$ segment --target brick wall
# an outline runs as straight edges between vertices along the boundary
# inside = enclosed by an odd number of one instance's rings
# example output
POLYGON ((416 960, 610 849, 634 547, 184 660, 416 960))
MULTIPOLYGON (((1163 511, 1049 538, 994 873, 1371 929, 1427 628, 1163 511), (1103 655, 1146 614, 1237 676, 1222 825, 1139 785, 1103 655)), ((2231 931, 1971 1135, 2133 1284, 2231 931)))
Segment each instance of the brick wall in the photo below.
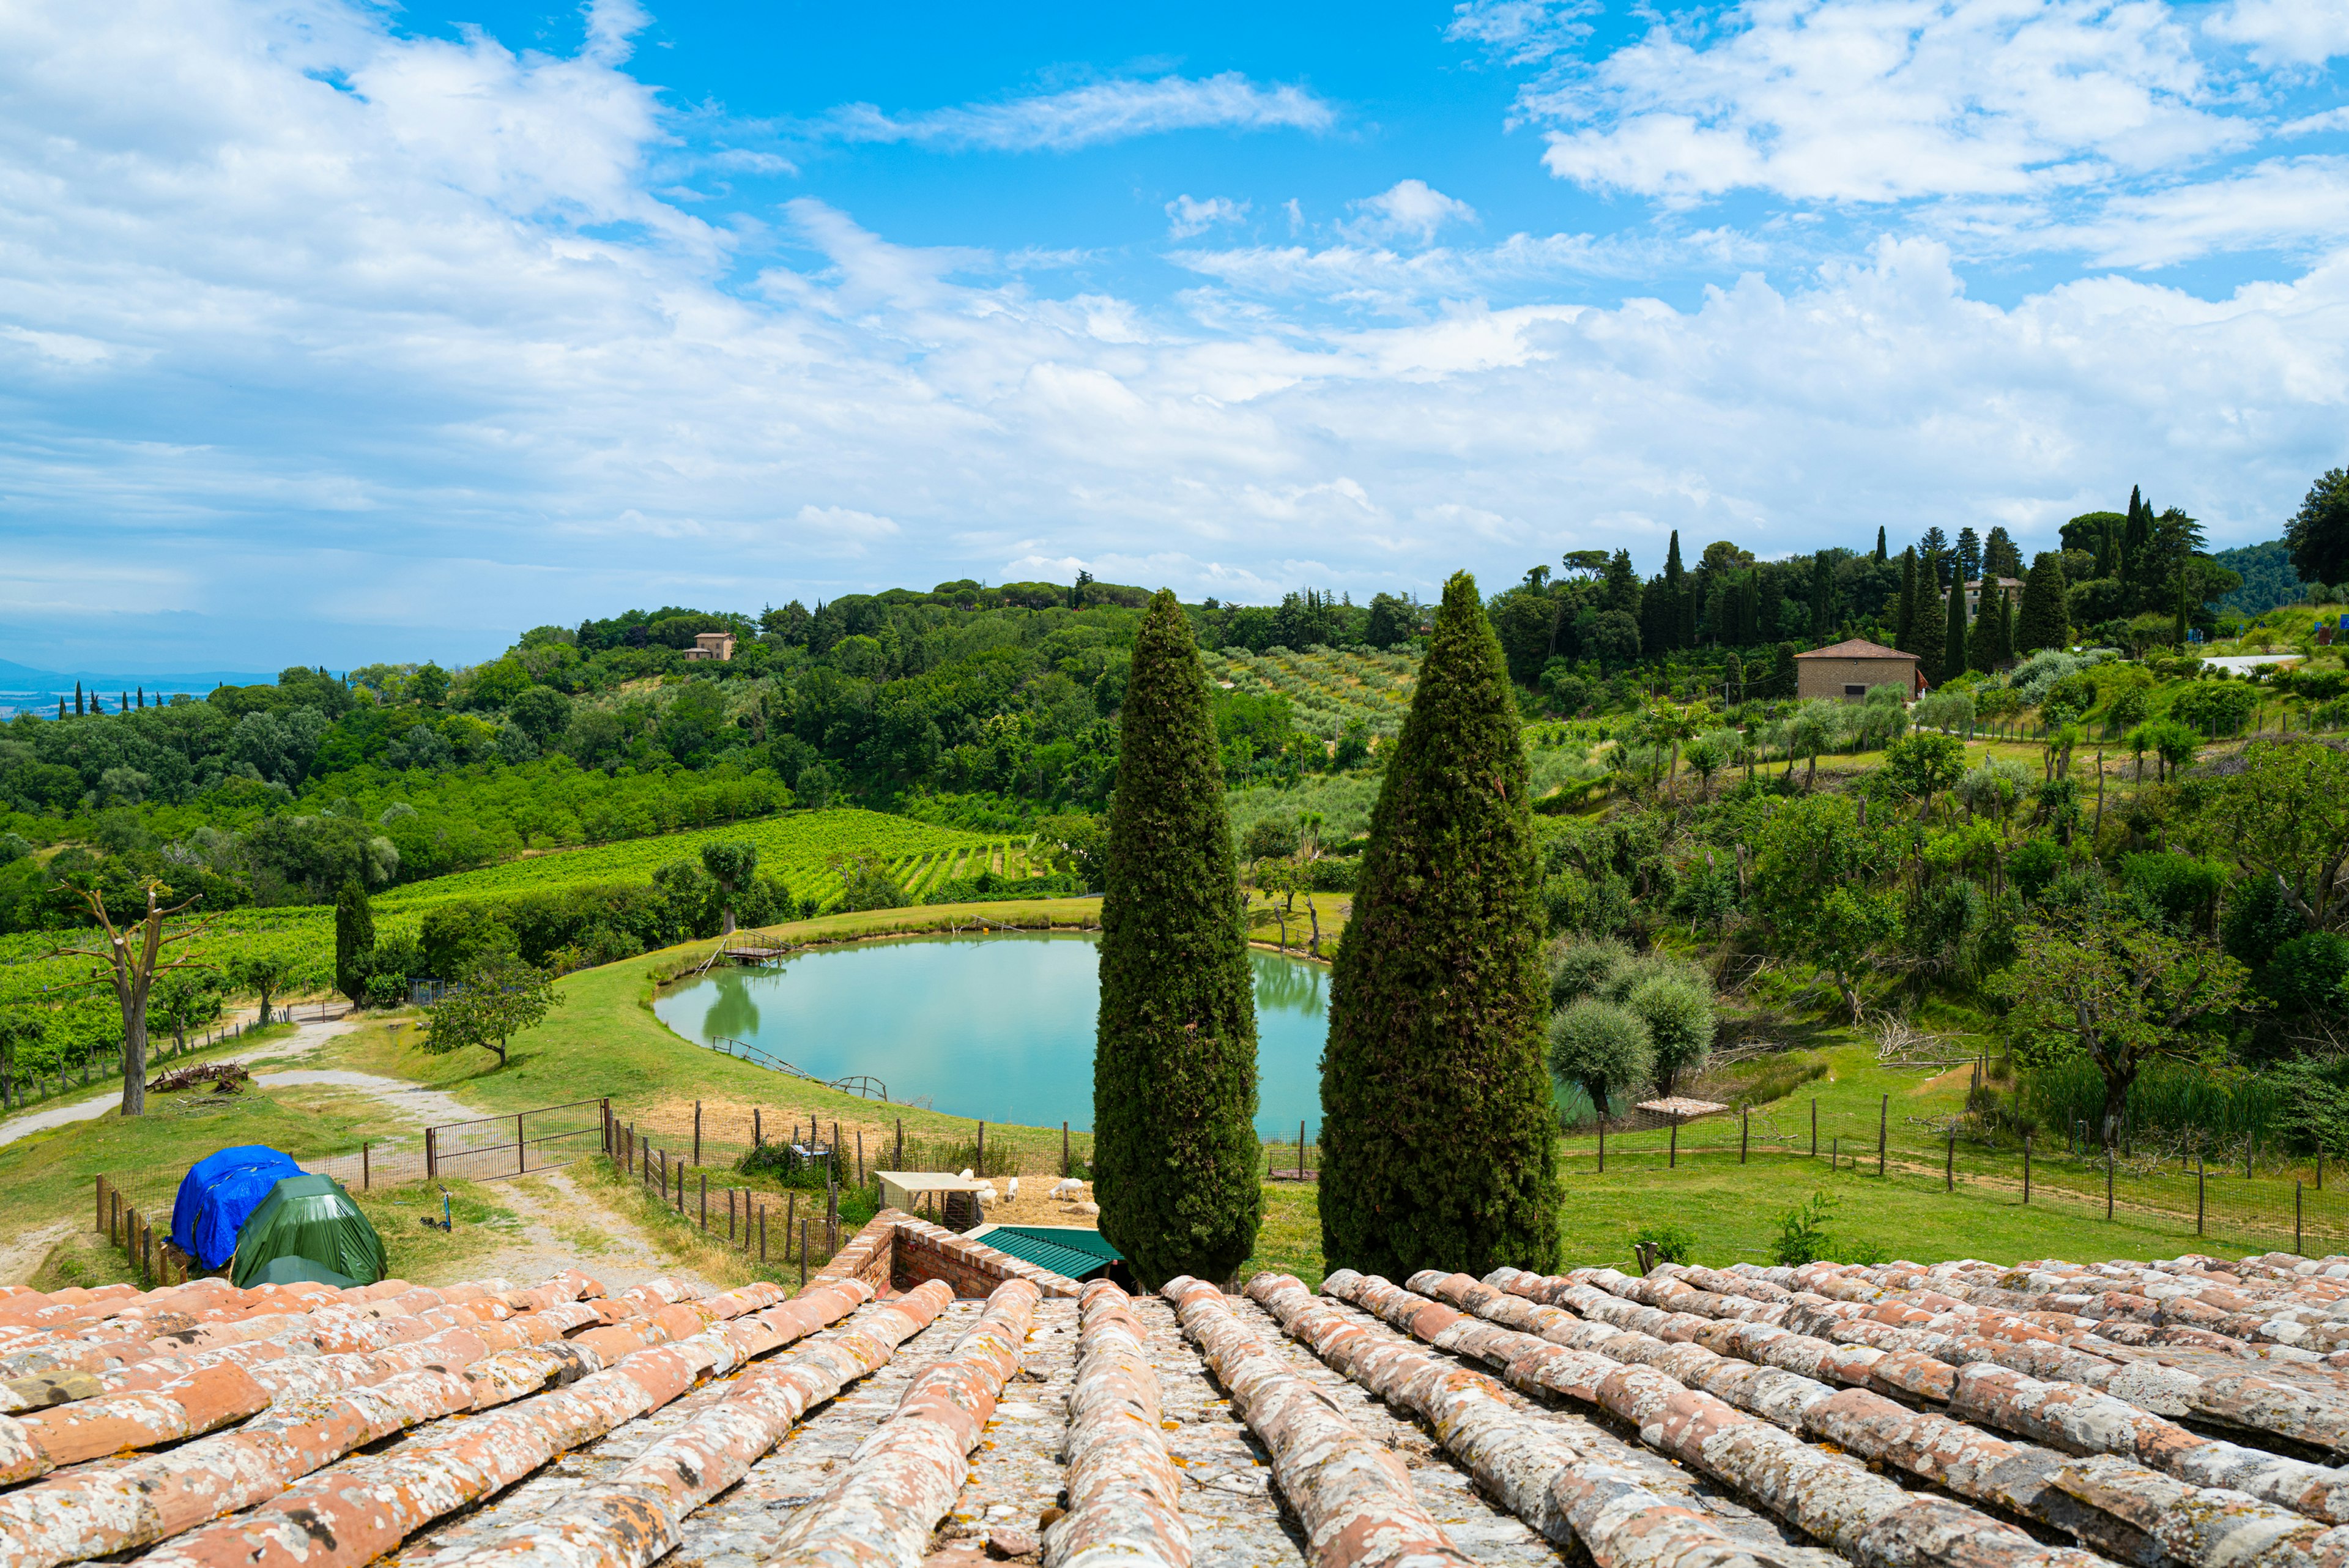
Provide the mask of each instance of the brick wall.
POLYGON ((887 1284, 904 1292, 933 1278, 947 1283, 959 1297, 985 1297, 1008 1278, 1021 1277, 1033 1282, 1046 1296, 1076 1297, 1081 1288, 1074 1281, 893 1209, 884 1210, 858 1232, 812 1281, 810 1284, 857 1278, 878 1291, 887 1284))

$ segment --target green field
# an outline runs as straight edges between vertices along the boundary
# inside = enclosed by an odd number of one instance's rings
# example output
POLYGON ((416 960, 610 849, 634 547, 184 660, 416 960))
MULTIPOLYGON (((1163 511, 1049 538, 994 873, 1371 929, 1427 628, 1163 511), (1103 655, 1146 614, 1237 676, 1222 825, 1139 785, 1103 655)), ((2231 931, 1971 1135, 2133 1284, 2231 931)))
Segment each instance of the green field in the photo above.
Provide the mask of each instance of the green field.
POLYGON ((1418 662, 1415 651, 1291 650, 1276 649, 1257 655, 1239 649, 1202 649, 1202 659, 1210 680, 1251 695, 1278 695, 1290 701, 1297 728, 1332 742, 1351 726, 1360 723, 1367 734, 1390 737, 1398 733, 1414 690, 1418 662))
MULTIPOLYGON (((761 871, 783 877, 796 897, 836 898, 842 882, 833 860, 871 855, 897 877, 915 898, 952 875, 971 876, 989 865, 1000 875, 1022 877, 1048 869, 1030 862, 1026 839, 978 834, 860 809, 793 813, 750 822, 587 847, 530 855, 482 868, 396 888, 373 899, 379 936, 409 929, 432 908, 467 899, 494 899, 616 882, 644 882, 663 864, 697 857, 706 842, 748 840, 759 845, 761 871)), ((326 906, 230 909, 204 920, 205 934, 179 951, 212 962, 255 950, 284 950, 310 978, 305 994, 325 988, 331 960, 334 914, 326 906)), ((78 978, 87 967, 45 957, 62 942, 79 942, 76 933, 38 931, 0 937, 0 1002, 41 1000, 45 991, 78 978)))

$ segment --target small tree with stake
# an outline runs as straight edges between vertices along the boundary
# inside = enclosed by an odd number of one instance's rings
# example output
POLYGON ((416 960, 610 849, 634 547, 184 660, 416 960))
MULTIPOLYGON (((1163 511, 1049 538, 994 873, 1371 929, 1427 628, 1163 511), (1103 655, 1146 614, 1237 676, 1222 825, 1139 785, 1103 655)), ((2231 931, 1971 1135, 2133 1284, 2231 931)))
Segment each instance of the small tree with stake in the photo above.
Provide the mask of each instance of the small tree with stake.
POLYGON ((471 1045, 494 1051, 501 1069, 508 1064, 508 1040, 537 1024, 563 1001, 551 975, 509 954, 492 954, 465 972, 460 983, 427 1009, 430 1026, 422 1046, 430 1054, 446 1054, 471 1045))
POLYGON ((140 921, 118 929, 97 889, 77 888, 88 904, 93 920, 104 932, 104 940, 83 947, 56 950, 50 956, 95 960, 92 972, 81 984, 109 983, 114 991, 123 1021, 122 1059, 124 1080, 120 1111, 125 1117, 144 1115, 148 1004, 157 973, 184 968, 210 967, 187 957, 165 959, 163 950, 202 933, 202 927, 166 934, 165 922, 193 906, 196 898, 165 908, 171 890, 158 878, 147 877, 139 885, 146 904, 140 921))
POLYGON ((271 1022, 272 999, 291 989, 297 982, 298 971, 293 959, 282 953, 264 950, 245 953, 232 961, 227 972, 230 983, 240 992, 254 997, 258 1010, 257 1023, 265 1024, 271 1022))

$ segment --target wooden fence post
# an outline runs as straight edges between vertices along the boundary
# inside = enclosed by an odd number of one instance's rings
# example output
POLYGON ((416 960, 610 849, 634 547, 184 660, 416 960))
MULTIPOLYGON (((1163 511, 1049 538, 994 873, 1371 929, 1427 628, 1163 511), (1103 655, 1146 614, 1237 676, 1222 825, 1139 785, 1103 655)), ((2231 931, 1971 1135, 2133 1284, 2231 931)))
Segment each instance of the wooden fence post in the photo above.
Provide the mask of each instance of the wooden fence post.
POLYGON ((515 1116, 517 1145, 517 1174, 526 1174, 526 1144, 524 1140, 524 1114, 519 1113, 515 1116))
POLYGON ((984 1164, 984 1142, 985 1124, 981 1121, 978 1123, 977 1144, 977 1157, 974 1171, 975 1176, 983 1179, 985 1176, 984 1164))
POLYGON ((1750 1142, 1750 1106, 1741 1106, 1741 1138, 1740 1159, 1741 1165, 1747 1163, 1750 1142))
POLYGON ((857 1181, 861 1188, 864 1179, 864 1157, 861 1127, 855 1136, 857 1181))
POLYGON ((763 1147, 762 1114, 759 1107, 754 1106, 753 1118, 754 1148, 763 1147))
POLYGON ((428 1127, 426 1133, 426 1178, 432 1180, 437 1175, 437 1128, 428 1127))
POLYGON ((1816 1158, 1817 1151, 1818 1135, 1817 1101, 1815 1096, 1810 1101, 1811 1143, 1810 1152, 1811 1158, 1816 1158))
POLYGON ((362 1148, 362 1190, 367 1190, 371 1184, 370 1159, 370 1144, 363 1140, 362 1148))
POLYGON ((694 1121, 693 1164, 697 1167, 702 1166, 702 1102, 698 1099, 695 1102, 694 1121))
POLYGON ((1889 1127, 1889 1094, 1883 1096, 1880 1107, 1878 1155, 1878 1176, 1886 1175, 1886 1165, 1889 1127))
POLYGON ((1954 1147, 1955 1138, 1954 1130, 1948 1134, 1947 1147, 1945 1158, 1945 1192, 1954 1192, 1954 1147))
MULTIPOLYGON (((1060 1175, 1064 1179, 1070 1176, 1071 1168, 1071 1159, 1070 1125, 1065 1119, 1062 1126, 1063 1135, 1063 1147, 1060 1175)), ((1300 1170, 1301 1168, 1301 1143, 1300 1145, 1300 1170)))
POLYGON ((1668 1160, 1668 1168, 1676 1168, 1677 1145, 1677 1134, 1680 1124, 1679 1118, 1675 1116, 1671 1125, 1668 1160))

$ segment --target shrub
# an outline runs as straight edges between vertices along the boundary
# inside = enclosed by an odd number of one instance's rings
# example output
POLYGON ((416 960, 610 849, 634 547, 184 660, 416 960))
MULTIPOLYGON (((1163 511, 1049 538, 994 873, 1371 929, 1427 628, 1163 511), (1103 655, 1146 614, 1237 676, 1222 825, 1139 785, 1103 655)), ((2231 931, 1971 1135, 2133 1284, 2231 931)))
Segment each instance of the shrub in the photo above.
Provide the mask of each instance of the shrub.
POLYGON ((1670 1220, 1646 1224, 1633 1237, 1634 1247, 1653 1246, 1657 1262, 1685 1264, 1690 1262, 1696 1245, 1696 1237, 1685 1227, 1670 1220))
POLYGON ((1787 1211, 1781 1219, 1781 1230, 1772 1247, 1772 1262, 1778 1266, 1797 1267, 1824 1258, 1831 1242, 1825 1225, 1835 1206, 1835 1200, 1822 1191, 1815 1191, 1806 1203, 1787 1211))
POLYGON ((2257 691, 2242 681, 2199 681, 2178 695, 2169 711, 2174 718, 2213 736, 2236 732, 2251 718, 2259 702, 2257 691))
POLYGON ((1547 1062, 1551 1072, 1559 1081, 1581 1086, 1601 1116, 1605 1115, 1610 1096, 1651 1081, 1654 1072, 1654 1051, 1648 1026, 1640 1016, 1619 1004, 1584 996, 1553 1014, 1549 1022, 1547 1062))
POLYGON ((2349 938, 2329 931, 2302 935, 2276 947, 2261 977, 2261 989, 2283 1006, 2297 1008, 2340 1007, 2344 999, 2341 987, 2349 975, 2349 938))
POLYGON ((1645 1023, 1652 1044, 1654 1081, 1661 1094, 1671 1095, 1681 1075, 1699 1070, 1709 1055, 1716 1026, 1711 990, 1682 975, 1652 974, 1635 986, 1624 999, 1624 1006, 1645 1023))
POLYGON ((1631 961, 1630 950, 1619 941, 1604 939, 1568 942, 1559 949, 1551 965, 1551 1004, 1554 1009, 1566 1007, 1581 999, 1602 993, 1616 974, 1631 961))

